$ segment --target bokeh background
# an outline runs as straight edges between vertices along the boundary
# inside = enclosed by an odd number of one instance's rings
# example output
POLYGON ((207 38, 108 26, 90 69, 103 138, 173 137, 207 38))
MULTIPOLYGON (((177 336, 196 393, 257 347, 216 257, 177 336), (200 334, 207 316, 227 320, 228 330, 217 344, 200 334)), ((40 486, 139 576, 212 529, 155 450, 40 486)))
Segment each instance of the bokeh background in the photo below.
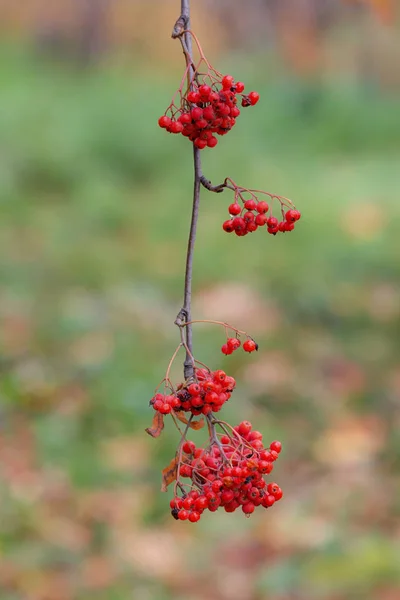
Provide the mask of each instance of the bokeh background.
POLYGON ((238 388, 224 414, 233 423, 245 418, 255 422, 267 440, 280 439, 285 448, 273 474, 286 493, 283 502, 246 520, 242 514, 207 514, 198 525, 175 522, 168 513, 169 494, 160 494, 160 470, 169 462, 179 437, 169 422, 161 438, 153 440, 143 432, 153 418, 148 402, 179 339, 173 321, 181 305, 184 261, 192 188, 192 156, 187 140, 166 134, 156 126, 183 72, 181 49, 169 36, 179 12, 178 1, 100 0, 0 1, 0 374, 0 600, 398 600, 400 592, 399 458, 400 334, 400 42, 397 0, 251 0, 193 1, 193 25, 212 64, 260 92, 262 101, 240 118, 234 130, 213 150, 203 152, 204 172, 215 184, 228 175, 244 186, 266 189, 292 198, 303 216, 294 233, 273 237, 259 231, 243 240, 221 232, 231 196, 203 193, 195 261, 194 312, 198 318, 224 319, 253 334, 261 346, 257 355, 222 356, 223 331, 199 324, 195 332, 195 355, 213 368, 224 368, 238 379, 238 388))

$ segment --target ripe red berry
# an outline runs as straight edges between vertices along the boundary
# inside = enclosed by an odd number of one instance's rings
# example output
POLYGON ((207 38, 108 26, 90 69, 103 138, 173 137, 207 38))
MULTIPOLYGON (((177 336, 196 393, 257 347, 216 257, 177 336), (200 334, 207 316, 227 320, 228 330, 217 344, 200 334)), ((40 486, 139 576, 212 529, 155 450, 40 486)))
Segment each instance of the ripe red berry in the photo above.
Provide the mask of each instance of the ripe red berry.
POLYGON ((255 217, 255 222, 258 226, 262 226, 266 224, 267 218, 265 214, 257 214, 256 219, 255 217))
POLYGON ((276 500, 274 496, 270 494, 266 495, 265 495, 262 502, 262 505, 267 508, 272 506, 275 502, 276 500))
POLYGON ((231 219, 226 221, 223 224, 223 228, 226 232, 230 233, 234 231, 233 220, 231 219))
POLYGON ((204 149, 207 145, 207 141, 200 138, 196 138, 194 142, 195 146, 199 149, 204 149))
POLYGON ((190 114, 188 113, 183 113, 179 116, 178 121, 185 125, 191 123, 192 119, 190 114))
POLYGON ((282 446, 281 442, 277 441, 273 441, 270 445, 270 449, 278 453, 278 454, 281 452, 282 446))
POLYGON ((242 505, 242 511, 247 515, 249 515, 254 512, 255 508, 255 506, 253 502, 246 502, 246 503, 242 505))
POLYGON ((171 118, 165 115, 163 115, 158 120, 159 127, 166 128, 170 126, 172 122, 171 118))
POLYGON ((243 345, 243 348, 245 351, 250 353, 256 350, 258 350, 258 345, 252 340, 249 339, 245 341, 243 345))
POLYGON ((212 136, 208 138, 207 142, 207 146, 211 148, 215 147, 218 143, 218 141, 216 137, 212 136))
POLYGON ((208 98, 212 90, 211 90, 210 86, 204 84, 199 87, 199 93, 202 98, 208 98))
POLYGON ((278 219, 275 217, 272 216, 267 219, 267 225, 269 228, 278 227, 278 219))
POLYGON ((233 226, 236 232, 245 230, 246 228, 246 224, 243 218, 239 217, 235 217, 233 220, 233 226))
POLYGON ((179 509, 178 516, 179 520, 187 520, 189 517, 189 512, 187 510, 183 509, 181 509, 180 511, 179 509))
POLYGON ((237 338, 228 338, 227 342, 228 348, 229 346, 232 350, 233 351, 240 347, 241 345, 241 343, 239 339, 237 338))
POLYGON ((170 132, 175 134, 180 133, 183 131, 183 124, 179 121, 173 121, 170 125, 168 129, 170 132))
POLYGON ((229 205, 228 210, 231 215, 239 215, 241 212, 241 206, 237 203, 233 203, 229 205))
POLYGON ((235 85, 235 89, 237 93, 242 93, 244 91, 245 87, 244 83, 242 82, 237 82, 235 85))
POLYGON ((253 211, 256 209, 257 203, 254 199, 250 199, 245 201, 244 206, 247 210, 252 211, 253 211))
POLYGON ((225 75, 222 80, 222 86, 224 90, 230 89, 233 86, 234 82, 234 78, 230 75, 225 75))
POLYGON ((228 355, 232 354, 233 350, 232 348, 227 345, 229 344, 223 344, 221 348, 221 352, 226 355, 228 355))
POLYGON ((301 215, 302 214, 298 211, 294 209, 291 209, 286 212, 285 217, 286 221, 290 222, 294 222, 300 219, 301 215))
POLYGON ((200 517, 200 513, 196 511, 192 511, 189 515, 189 521, 193 523, 199 521, 200 517))
POLYGON ((253 91, 248 94, 248 97, 251 103, 251 105, 254 105, 258 102, 260 97, 258 93, 253 91))
POLYGON ((268 203, 264 201, 261 201, 257 203, 256 209, 258 213, 262 214, 267 212, 269 208, 269 207, 268 203))
POLYGON ((199 93, 194 91, 190 91, 188 94, 187 98, 190 103, 194 103, 195 104, 200 101, 200 95, 199 93))

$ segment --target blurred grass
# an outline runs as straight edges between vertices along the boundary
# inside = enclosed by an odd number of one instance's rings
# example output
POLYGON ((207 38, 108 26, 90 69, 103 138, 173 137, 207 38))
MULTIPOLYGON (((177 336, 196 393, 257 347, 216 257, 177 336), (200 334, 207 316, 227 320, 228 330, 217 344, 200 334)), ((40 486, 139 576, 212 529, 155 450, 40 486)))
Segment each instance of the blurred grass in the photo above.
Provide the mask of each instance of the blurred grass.
POLYGON ((247 62, 224 66, 262 94, 260 105, 242 115, 236 127, 212 152, 204 152, 204 172, 215 184, 228 175, 243 186, 266 189, 292 198, 304 216, 293 234, 273 238, 258 232, 241 240, 220 231, 231 197, 204 193, 195 260, 195 301, 201 314, 225 301, 238 327, 250 325, 261 346, 260 357, 233 357, 230 364, 220 354, 221 332, 207 328, 196 331, 197 356, 212 366, 228 368, 238 379, 238 393, 226 412, 230 420, 247 417, 256 421, 267 439, 281 438, 286 449, 275 475, 286 489, 283 507, 248 521, 235 515, 206 519, 187 534, 169 521, 166 497, 158 493, 159 472, 175 449, 176 436, 169 425, 160 441, 143 439, 143 429, 153 417, 147 403, 178 340, 172 323, 180 306, 185 249, 190 209, 192 170, 190 144, 158 130, 157 121, 174 90, 172 77, 136 66, 130 70, 112 63, 86 71, 51 63, 25 50, 5 47, 0 52, 2 103, 0 114, 0 224, 1 404, 3 461, 1 497, 2 527, 0 540, 1 576, 7 599, 118 598, 188 598, 224 598, 223 576, 242 571, 248 595, 230 590, 231 598, 366 598, 387 600, 400 581, 395 567, 399 549, 393 524, 397 510, 395 468, 400 446, 395 427, 399 388, 399 252, 400 126, 397 96, 344 80, 296 81, 247 62), (162 559, 139 557, 138 543, 166 549, 162 559), (60 513, 73 534, 58 538, 60 513), (220 569, 214 569, 213 546, 225 555, 220 569), (170 551, 186 575, 180 577, 166 557, 170 551), (204 580, 204 572, 217 579, 212 593, 204 580), (45 525, 55 520, 55 532, 50 535, 45 525), (134 497, 119 505, 126 492, 134 497), (98 555, 107 562, 91 564, 98 555), (238 557, 249 554, 244 567, 238 557), (112 512, 113 503, 123 522, 112 512))

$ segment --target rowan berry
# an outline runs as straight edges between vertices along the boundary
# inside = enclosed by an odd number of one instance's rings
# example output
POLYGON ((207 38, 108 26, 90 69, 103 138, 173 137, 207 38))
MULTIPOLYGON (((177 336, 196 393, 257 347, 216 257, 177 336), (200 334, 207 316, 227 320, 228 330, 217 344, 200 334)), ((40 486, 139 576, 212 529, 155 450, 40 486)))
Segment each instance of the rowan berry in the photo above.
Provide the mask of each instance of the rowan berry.
POLYGON ((282 446, 281 442, 279 441, 273 441, 270 445, 270 449, 278 453, 278 454, 281 452, 282 446))
POLYGON ((265 213, 268 211, 269 207, 268 203, 264 201, 261 201, 257 203, 256 208, 257 212, 261 214, 264 213, 265 213))
POLYGON ((189 514, 188 510, 182 509, 180 511, 179 509, 178 516, 179 520, 187 520, 189 518, 189 514))
POLYGON ((255 340, 246 340, 243 345, 243 349, 247 352, 250 353, 256 350, 258 350, 258 345, 253 341, 255 340))
POLYGON ((166 128, 170 126, 172 122, 171 118, 165 115, 164 115, 159 118, 158 123, 161 128, 166 128))
POLYGON ((294 209, 291 209, 286 212, 285 217, 286 221, 290 222, 294 222, 300 219, 301 215, 302 214, 298 211, 294 209))
POLYGON ((251 105, 255 105, 259 100, 260 96, 257 92, 253 91, 248 94, 248 98, 250 99, 251 105))
POLYGON ((240 205, 236 202, 229 205, 228 210, 231 215, 238 215, 240 214, 242 209, 241 209, 240 205))
POLYGON ((173 121, 168 128, 168 131, 175 134, 181 133, 183 130, 183 125, 181 122, 177 121, 173 121))
POLYGON ((223 224, 223 228, 225 232, 231 233, 234 231, 233 220, 231 219, 226 221, 223 224))
POLYGON ((222 79, 222 81, 221 82, 224 90, 230 89, 233 86, 234 82, 234 78, 230 75, 225 75, 222 79))

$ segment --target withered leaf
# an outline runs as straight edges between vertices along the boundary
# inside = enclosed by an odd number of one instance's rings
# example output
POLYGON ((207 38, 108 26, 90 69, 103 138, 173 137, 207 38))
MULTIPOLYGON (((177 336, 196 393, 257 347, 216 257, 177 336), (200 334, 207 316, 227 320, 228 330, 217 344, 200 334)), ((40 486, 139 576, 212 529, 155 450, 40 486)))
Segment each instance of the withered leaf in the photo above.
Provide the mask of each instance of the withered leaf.
MULTIPOLYGON (((198 430, 204 427, 204 418, 202 418, 198 420, 192 420, 189 425, 190 428, 194 430, 198 430)), ((180 421, 185 424, 188 424, 188 420, 185 415, 183 411, 176 411, 175 414, 179 421, 180 421)))
POLYGON ((150 428, 146 428, 146 432, 150 435, 155 438, 160 436, 162 431, 164 427, 164 419, 162 414, 158 412, 155 412, 152 423, 152 425, 150 428))
POLYGON ((177 476, 178 462, 178 458, 175 456, 171 461, 169 465, 162 470, 162 480, 161 491, 166 493, 168 485, 175 481, 177 476))

